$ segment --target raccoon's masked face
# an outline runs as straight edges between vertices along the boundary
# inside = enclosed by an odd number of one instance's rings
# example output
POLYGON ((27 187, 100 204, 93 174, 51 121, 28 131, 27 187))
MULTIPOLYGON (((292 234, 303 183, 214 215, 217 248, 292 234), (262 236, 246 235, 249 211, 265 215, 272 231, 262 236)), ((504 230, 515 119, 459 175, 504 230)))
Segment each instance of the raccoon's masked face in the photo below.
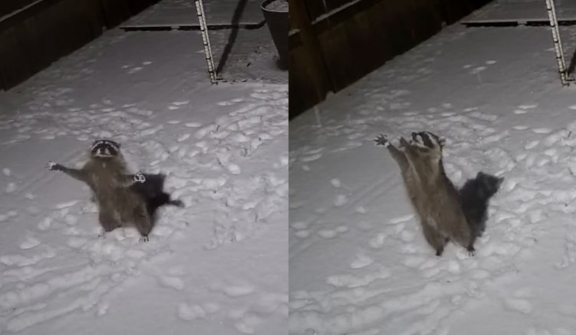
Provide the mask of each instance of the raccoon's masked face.
POLYGON ((110 158, 117 157, 120 152, 120 143, 110 140, 97 140, 92 144, 90 153, 92 157, 105 158, 110 158))
POLYGON ((436 157, 441 158, 442 154, 442 150, 445 142, 445 140, 430 132, 425 131, 423 132, 413 132, 411 135, 412 138, 410 142, 411 145, 417 148, 420 152, 429 154, 436 157))

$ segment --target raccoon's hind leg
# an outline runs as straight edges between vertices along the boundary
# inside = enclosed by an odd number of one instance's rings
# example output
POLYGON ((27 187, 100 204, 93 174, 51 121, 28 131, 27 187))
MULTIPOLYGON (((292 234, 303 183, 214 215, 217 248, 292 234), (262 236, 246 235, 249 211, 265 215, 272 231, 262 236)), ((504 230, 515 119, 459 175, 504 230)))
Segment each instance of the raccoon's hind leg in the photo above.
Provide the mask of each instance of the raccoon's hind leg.
POLYGON ((99 220, 100 224, 105 232, 109 232, 121 226, 119 222, 114 218, 113 214, 106 212, 108 211, 100 210, 99 215, 99 220))
POLYGON ((136 228, 142 236, 141 241, 148 241, 148 236, 152 229, 152 222, 145 204, 143 204, 136 207, 133 212, 134 224, 136 228))
MULTIPOLYGON (((474 245, 476 238, 476 237, 472 231, 466 229, 465 233, 461 234, 456 234, 456 236, 451 236, 452 240, 459 244, 460 245, 465 248, 470 256, 474 256, 475 254, 475 250, 474 245)), ((468 228, 467 225, 466 228, 468 228)))
POLYGON ((85 170, 69 168, 57 163, 52 162, 48 162, 48 169, 52 171, 60 171, 64 173, 73 178, 83 182, 88 183, 89 176, 85 170))
POLYGON ((436 252, 436 256, 441 256, 443 253, 446 244, 448 243, 449 239, 441 234, 434 228, 425 222, 421 224, 426 241, 434 248, 436 252))

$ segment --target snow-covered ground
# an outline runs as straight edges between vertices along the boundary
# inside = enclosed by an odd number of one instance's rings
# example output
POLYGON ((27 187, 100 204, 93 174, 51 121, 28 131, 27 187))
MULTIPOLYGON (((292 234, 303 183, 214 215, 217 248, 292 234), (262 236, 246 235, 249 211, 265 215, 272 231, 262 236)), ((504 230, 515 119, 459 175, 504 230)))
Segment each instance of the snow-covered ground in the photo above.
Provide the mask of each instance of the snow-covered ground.
MULTIPOLYGON (((407 53, 394 59, 360 81, 290 122, 290 333, 296 335, 404 335, 419 334, 456 335, 511 334, 534 335, 574 335, 576 328, 576 163, 576 88, 560 86, 550 30, 546 27, 492 28, 469 28, 453 25, 407 53), (394 139, 424 129, 446 137, 444 163, 449 177, 458 185, 481 171, 505 177, 505 182, 491 202, 486 234, 476 243, 477 256, 469 257, 463 248, 449 244, 443 256, 438 258, 424 240, 416 217, 406 197, 398 167, 385 149, 375 146, 373 140, 381 132, 394 139)), ((569 60, 576 45, 576 28, 564 26, 561 30, 569 60)))
POLYGON ((124 32, 113 30, 9 92, 0 92, 0 334, 286 334, 288 318, 288 114, 287 77, 280 84, 276 73, 271 85, 263 74, 258 81, 210 86, 199 32, 124 32), (186 208, 167 207, 161 210, 159 220, 147 243, 140 243, 135 229, 119 229, 100 239, 96 211, 86 187, 63 174, 46 170, 46 163, 51 160, 68 165, 84 162, 91 142, 101 136, 121 141, 131 167, 147 172, 167 173, 167 190, 186 204, 186 208))

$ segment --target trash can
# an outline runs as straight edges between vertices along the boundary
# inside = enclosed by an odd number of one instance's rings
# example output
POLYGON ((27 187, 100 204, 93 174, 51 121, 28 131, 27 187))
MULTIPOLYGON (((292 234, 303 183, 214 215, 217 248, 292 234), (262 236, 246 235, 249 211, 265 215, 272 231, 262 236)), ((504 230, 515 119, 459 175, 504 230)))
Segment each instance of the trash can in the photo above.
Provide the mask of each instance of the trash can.
POLYGON ((289 19, 288 0, 265 0, 260 7, 262 11, 268 27, 272 36, 273 41, 277 49, 280 59, 279 64, 282 69, 288 69, 289 64, 288 32, 289 34, 289 19))

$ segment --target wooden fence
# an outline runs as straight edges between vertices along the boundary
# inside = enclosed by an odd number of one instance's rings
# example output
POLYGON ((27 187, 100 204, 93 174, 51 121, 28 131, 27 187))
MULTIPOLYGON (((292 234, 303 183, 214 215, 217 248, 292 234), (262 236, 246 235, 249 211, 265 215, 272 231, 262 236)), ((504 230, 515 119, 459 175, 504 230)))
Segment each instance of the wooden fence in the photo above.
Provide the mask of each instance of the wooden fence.
POLYGON ((0 0, 0 58, 0 90, 7 90, 17 85, 48 66, 57 59, 70 53, 101 35, 104 29, 110 29, 159 0, 45 0, 41 1, 27 0, 0 0))
POLYGON ((445 25, 454 23, 469 13, 492 0, 305 0, 290 0, 291 31, 289 36, 290 54, 289 90, 290 94, 290 119, 325 99, 328 91, 337 92, 351 84, 382 65, 391 58, 404 52, 437 33, 445 25))

